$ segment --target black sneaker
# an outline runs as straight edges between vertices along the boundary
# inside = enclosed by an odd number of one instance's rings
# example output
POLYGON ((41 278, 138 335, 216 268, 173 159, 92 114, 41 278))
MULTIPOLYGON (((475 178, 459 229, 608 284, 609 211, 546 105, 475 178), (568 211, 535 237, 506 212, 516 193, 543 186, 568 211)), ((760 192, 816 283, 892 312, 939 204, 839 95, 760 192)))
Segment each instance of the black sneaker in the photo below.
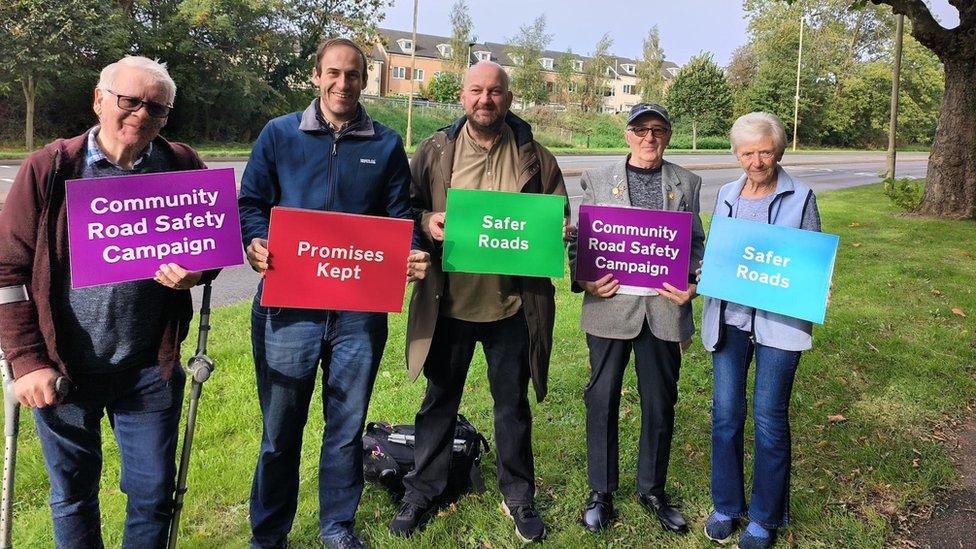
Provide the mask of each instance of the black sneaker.
POLYGON ((524 542, 528 543, 533 542, 540 542, 546 537, 547 531, 544 523, 533 505, 525 505, 509 507, 504 500, 501 505, 506 515, 513 519, 517 536, 524 542))
POLYGON ((394 518, 389 525, 389 529, 392 535, 403 537, 408 537, 417 531, 422 530, 426 524, 433 516, 434 507, 424 507, 407 502, 403 502, 397 512, 394 518))
POLYGON ((353 531, 347 531, 335 537, 322 539, 323 545, 328 549, 365 549, 365 544, 353 531))

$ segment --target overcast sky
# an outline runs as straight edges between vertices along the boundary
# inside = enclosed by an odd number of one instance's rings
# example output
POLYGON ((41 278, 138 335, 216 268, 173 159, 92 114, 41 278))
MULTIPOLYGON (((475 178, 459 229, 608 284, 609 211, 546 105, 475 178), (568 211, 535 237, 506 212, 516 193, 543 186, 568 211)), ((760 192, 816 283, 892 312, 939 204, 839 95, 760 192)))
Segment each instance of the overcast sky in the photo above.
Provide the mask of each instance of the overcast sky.
MULTIPOLYGON (((716 62, 723 66, 727 64, 734 49, 746 41, 742 4, 734 0, 686 0, 677 2, 670 0, 467 0, 475 37, 480 42, 504 42, 515 36, 520 25, 531 23, 540 14, 546 14, 547 30, 553 37, 549 49, 563 51, 571 47, 575 53, 589 54, 604 33, 609 33, 613 39, 612 54, 639 59, 643 41, 652 25, 657 25, 667 60, 682 64, 701 51, 713 51, 716 62)), ((418 33, 450 36, 451 28, 449 15, 453 0, 419 0, 418 33)), ((412 29, 413 0, 395 0, 394 6, 388 10, 381 27, 408 31, 412 29)), ((926 0, 942 24, 950 28, 958 25, 958 12, 944 0, 926 0)))

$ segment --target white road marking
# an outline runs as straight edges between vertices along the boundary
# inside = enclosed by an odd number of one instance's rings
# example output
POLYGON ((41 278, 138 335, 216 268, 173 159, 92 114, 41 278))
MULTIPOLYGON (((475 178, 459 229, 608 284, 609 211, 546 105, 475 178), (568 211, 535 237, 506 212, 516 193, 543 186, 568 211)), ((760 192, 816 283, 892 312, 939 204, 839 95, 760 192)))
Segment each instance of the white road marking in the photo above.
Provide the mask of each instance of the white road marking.
POLYGON ((4 165, 0 165, 0 169, 8 169, 12 167, 10 166, 4 165))
POLYGON ((878 174, 874 173, 861 172, 857 172, 853 175, 863 176, 874 177, 878 177, 878 174))
POLYGON ((10 178, 0 178, 0 180, 7 182, 11 182, 11 184, 14 180, 10 178))

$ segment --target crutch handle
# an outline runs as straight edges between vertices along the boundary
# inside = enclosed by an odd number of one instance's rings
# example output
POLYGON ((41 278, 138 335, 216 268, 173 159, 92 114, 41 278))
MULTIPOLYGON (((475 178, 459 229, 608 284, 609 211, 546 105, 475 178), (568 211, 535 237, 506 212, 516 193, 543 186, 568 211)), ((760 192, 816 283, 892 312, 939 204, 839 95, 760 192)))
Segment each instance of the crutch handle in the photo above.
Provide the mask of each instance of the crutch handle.
POLYGON ((6 437, 16 437, 19 430, 19 404, 14 393, 14 379, 11 365, 0 349, 0 375, 2 375, 4 408, 4 433, 6 437))

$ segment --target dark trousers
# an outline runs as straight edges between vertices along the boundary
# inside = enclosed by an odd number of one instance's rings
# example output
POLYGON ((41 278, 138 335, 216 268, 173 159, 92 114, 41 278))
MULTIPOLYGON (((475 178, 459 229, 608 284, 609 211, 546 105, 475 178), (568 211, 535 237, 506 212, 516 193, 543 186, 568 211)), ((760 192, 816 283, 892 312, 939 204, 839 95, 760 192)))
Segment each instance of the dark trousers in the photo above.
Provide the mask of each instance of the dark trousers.
POLYGON ((533 458, 531 444, 531 412, 527 396, 529 377, 527 325, 522 310, 511 317, 493 322, 470 322, 443 317, 438 320, 424 369, 427 385, 424 401, 416 417, 415 469, 403 479, 406 489, 404 501, 425 507, 435 503, 447 486, 457 414, 476 342, 481 341, 486 356, 490 389, 494 403, 495 444, 499 488, 509 506, 532 504, 535 489, 533 458))
POLYGON ((678 395, 678 382, 681 356, 678 342, 662 341, 654 336, 646 324, 636 338, 629 340, 608 339, 587 334, 587 341, 590 353, 591 379, 586 388, 588 475, 591 491, 612 492, 618 488, 619 475, 618 424, 623 375, 633 348, 635 359, 642 417, 637 470, 637 488, 641 493, 661 496, 664 492, 674 425, 674 409, 678 395))

